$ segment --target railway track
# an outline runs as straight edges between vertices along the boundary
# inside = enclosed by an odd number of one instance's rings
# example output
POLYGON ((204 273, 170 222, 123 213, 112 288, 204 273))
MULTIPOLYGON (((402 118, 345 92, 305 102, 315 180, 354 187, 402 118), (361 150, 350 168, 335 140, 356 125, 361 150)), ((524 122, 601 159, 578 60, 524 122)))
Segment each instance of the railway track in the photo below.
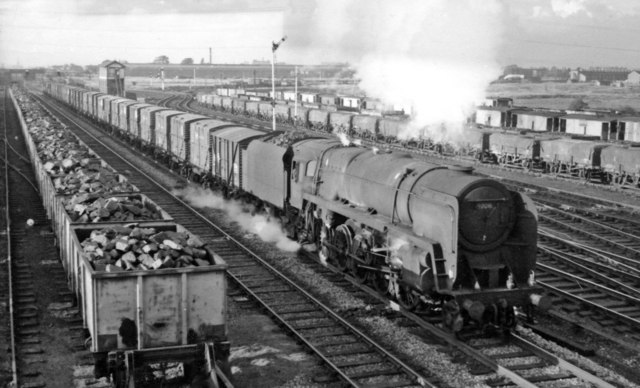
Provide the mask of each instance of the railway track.
MULTIPOLYGON (((443 345, 455 347, 459 351, 479 365, 472 369, 472 373, 481 377, 491 371, 496 373, 497 377, 487 379, 483 382, 490 386, 507 386, 515 384, 522 387, 534 387, 541 383, 575 384, 579 382, 583 384, 595 386, 611 386, 604 381, 550 353, 513 332, 507 332, 500 336, 483 339, 473 339, 484 335, 476 331, 465 333, 464 337, 472 340, 464 342, 435 325, 441 319, 418 312, 410 312, 398 309, 396 305, 393 309, 398 311, 395 317, 388 318, 396 321, 403 320, 409 321, 398 325, 413 328, 421 332, 421 336, 430 343, 434 342, 443 345)), ((338 269, 330 265, 324 270, 347 281, 358 293, 363 291, 380 303, 389 304, 388 300, 382 297, 377 291, 361 285, 358 279, 342 272, 338 269)), ((324 267, 315 262, 317 272, 322 272, 324 267)))
POLYGON ((588 224, 589 229, 554 218, 551 225, 546 217, 542 216, 539 245, 540 254, 537 269, 537 281, 551 293, 561 299, 555 303, 557 309, 578 314, 605 329, 630 336, 640 341, 640 335, 636 334, 640 325, 640 270, 637 251, 632 245, 638 241, 632 234, 616 230, 612 226, 600 225, 591 219, 580 215, 578 224, 588 224))
MULTIPOLYGON (((365 335, 291 281, 282 279, 277 270, 267 263, 256 266, 256 260, 262 261, 254 254, 239 250, 233 239, 211 225, 209 221, 187 209, 181 201, 161 193, 158 187, 153 187, 144 179, 133 173, 133 165, 109 156, 104 143, 95 141, 104 137, 101 132, 96 132, 93 139, 79 133, 83 140, 117 170, 128 172, 130 180, 158 204, 174 216, 177 222, 210 241, 213 247, 228 263, 230 276, 254 299, 294 336, 314 352, 345 382, 356 385, 385 381, 393 386, 437 385, 437 380, 424 371, 416 372, 365 335)), ((486 368, 523 386, 533 386, 532 382, 508 367, 508 356, 502 364, 482 355, 481 351, 475 350, 449 336, 449 341, 470 357, 480 360, 486 368)), ((606 383, 574 367, 567 367, 574 371, 555 375, 544 372, 533 373, 530 379, 535 381, 562 380, 569 378, 577 378, 598 386, 608 386, 606 383)), ((437 337, 447 335, 419 317, 413 316, 412 321, 437 337)), ((555 359, 556 364, 567 364, 555 359)), ((410 313, 405 312, 407 317, 412 317, 410 313)))
POLYGON ((539 211, 539 224, 542 229, 558 235, 570 235, 574 241, 581 243, 590 243, 595 247, 601 247, 615 255, 620 256, 625 256, 631 259, 627 264, 640 266, 640 237, 634 231, 625 231, 633 228, 632 223, 620 220, 616 221, 596 220, 592 217, 547 206, 539 211))
MULTIPOLYGON (((140 161, 134 156, 131 162, 122 157, 122 149, 116 151, 104 133, 83 124, 81 130, 78 121, 58 108, 37 98, 42 104, 66 122, 72 131, 104 160, 118 171, 124 172, 130 181, 159 206, 172 215, 175 221, 208 242, 209 246, 229 264, 229 277, 250 295, 292 335, 307 346, 340 380, 351 386, 357 386, 386 383, 390 386, 439 386, 432 376, 426 376, 414 370, 367 335, 353 326, 269 264, 166 189, 164 184, 151 177, 149 170, 143 171, 135 165, 140 161), (338 343, 349 344, 348 350, 334 348, 338 343), (297 305, 299 310, 290 308, 297 305)), ((158 169, 152 165, 151 170, 158 169)))
MULTIPOLYGON (((587 320, 618 334, 634 335, 640 325, 640 306, 638 300, 640 292, 640 223, 634 215, 640 211, 640 207, 615 203, 602 199, 554 190, 549 190, 531 185, 525 185, 528 194, 539 207, 539 256, 537 272, 537 281, 557 297, 555 313, 562 312, 580 315, 580 320, 587 320)), ((583 326, 593 332, 612 338, 604 332, 583 326)), ((562 313, 561 318, 576 324, 575 320, 562 313)), ((508 183, 513 188, 519 188, 519 182, 508 183)), ((629 346, 622 341, 618 341, 624 346, 629 346)), ((640 336, 635 336, 635 340, 640 340, 640 336)))
MULTIPOLYGON (((513 381, 522 386, 538 386, 536 384, 556 382, 560 385, 571 386, 569 385, 583 386, 592 384, 594 386, 612 386, 597 379, 593 379, 589 373, 553 355, 513 332, 504 337, 495 337, 488 339, 479 339, 471 341, 471 346, 475 348, 502 367, 515 371, 524 381, 513 381)), ((501 378, 487 383, 492 386, 508 385, 509 382, 501 378)))
POLYGON ((2 266, 0 270, 0 301, 2 308, 9 313, 2 315, 0 332, 3 338, 8 338, 8 343, 2 342, 2 344, 7 350, 4 356, 0 356, 0 360, 6 365, 10 366, 10 368, 0 373, 0 382, 3 386, 11 384, 16 385, 18 381, 18 373, 17 366, 14 318, 15 314, 14 309, 14 295, 12 277, 12 248, 11 231, 10 227, 11 223, 11 216, 7 210, 7 206, 10 197, 9 184, 9 176, 10 170, 9 163, 8 128, 6 114, 7 116, 7 94, 6 90, 3 86, 1 90, 2 96, 2 159, 3 179, 0 183, 2 190, 2 198, 0 202, 4 211, 0 223, 3 228, 0 237, 2 244, 0 251, 3 255, 2 266))
POLYGON ((84 350, 84 334, 82 322, 72 296, 67 287, 66 277, 57 253, 58 248, 37 188, 30 160, 24 156, 28 154, 20 126, 9 98, 3 91, 4 172, 7 215, 6 222, 7 259, 3 265, 1 284, 9 286, 9 313, 11 346, 6 353, 12 356, 12 387, 62 387, 77 384, 92 384, 97 388, 107 386, 104 381, 95 381, 91 371, 93 361, 89 353, 84 350))

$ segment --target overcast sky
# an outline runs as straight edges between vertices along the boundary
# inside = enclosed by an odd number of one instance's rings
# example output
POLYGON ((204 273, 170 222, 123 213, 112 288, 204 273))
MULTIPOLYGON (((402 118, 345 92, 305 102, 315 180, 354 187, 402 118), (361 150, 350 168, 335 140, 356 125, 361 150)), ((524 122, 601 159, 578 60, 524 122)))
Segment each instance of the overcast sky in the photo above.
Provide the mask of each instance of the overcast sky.
POLYGON ((122 59, 131 62, 149 62, 159 55, 167 55, 172 63, 179 63, 184 57, 208 61, 211 46, 214 63, 239 63, 256 59, 270 59, 270 43, 286 34, 289 38, 278 51, 278 60, 293 63, 317 63, 331 61, 360 61, 371 56, 392 58, 402 52, 423 58, 447 57, 453 63, 477 62, 483 64, 538 66, 622 66, 640 69, 639 25, 640 2, 631 0, 386 0, 111 0, 0 0, 0 63, 7 67, 48 65, 70 63, 83 65, 100 63, 103 59, 122 59))

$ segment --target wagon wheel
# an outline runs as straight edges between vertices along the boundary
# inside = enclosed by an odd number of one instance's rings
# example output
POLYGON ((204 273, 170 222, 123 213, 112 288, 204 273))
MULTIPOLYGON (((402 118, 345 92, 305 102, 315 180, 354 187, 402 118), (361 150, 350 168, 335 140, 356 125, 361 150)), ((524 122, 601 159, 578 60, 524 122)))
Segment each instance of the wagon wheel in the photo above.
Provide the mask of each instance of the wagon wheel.
POLYGON ((332 256, 335 260, 335 264, 340 271, 345 271, 348 267, 348 255, 351 250, 352 240, 352 235, 351 231, 348 226, 343 224, 338 226, 333 237, 332 242, 336 250, 334 251, 332 256))
POLYGON ((626 185, 628 181, 628 176, 626 172, 625 172, 620 175, 619 184, 621 187, 626 185))
POLYGON ((113 386, 116 388, 127 388, 127 375, 125 371, 120 369, 115 371, 114 371, 112 375, 113 386))
POLYGON ((588 180, 587 176, 588 172, 586 168, 580 168, 578 171, 578 177, 584 179, 584 180, 588 180))
POLYGON ((613 184, 616 186, 620 187, 624 181, 623 180, 623 175, 619 173, 616 173, 613 178, 613 184))
POLYGON ((550 172, 550 165, 544 160, 540 162, 540 166, 543 172, 544 173, 546 174, 550 172))
MULTIPOLYGON (((135 388, 135 374, 133 368, 131 368, 132 364, 132 360, 130 358, 128 363, 123 359, 119 360, 118 364, 112 372, 112 376, 113 384, 116 388, 135 388)), ((128 354, 123 357, 127 358, 128 354)))
POLYGON ((419 306, 420 302, 420 298, 409 286, 405 285, 401 285, 399 288, 397 297, 396 298, 400 306, 409 311, 413 311, 419 306))

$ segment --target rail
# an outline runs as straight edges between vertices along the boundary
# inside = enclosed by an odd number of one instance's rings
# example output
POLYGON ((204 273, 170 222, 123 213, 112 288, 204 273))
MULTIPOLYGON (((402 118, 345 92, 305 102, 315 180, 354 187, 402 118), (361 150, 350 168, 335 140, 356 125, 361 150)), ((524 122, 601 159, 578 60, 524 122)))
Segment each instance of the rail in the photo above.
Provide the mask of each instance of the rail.
POLYGON ((5 87, 3 99, 3 117, 4 139, 4 173, 5 195, 5 212, 7 251, 7 268, 8 278, 9 300, 10 337, 11 344, 10 345, 12 378, 11 387, 19 387, 16 356, 15 327, 15 313, 12 278, 12 262, 11 239, 11 228, 10 230, 11 221, 9 211, 10 190, 9 185, 9 159, 8 154, 9 150, 7 132, 8 134, 7 117, 7 106, 8 92, 5 87))

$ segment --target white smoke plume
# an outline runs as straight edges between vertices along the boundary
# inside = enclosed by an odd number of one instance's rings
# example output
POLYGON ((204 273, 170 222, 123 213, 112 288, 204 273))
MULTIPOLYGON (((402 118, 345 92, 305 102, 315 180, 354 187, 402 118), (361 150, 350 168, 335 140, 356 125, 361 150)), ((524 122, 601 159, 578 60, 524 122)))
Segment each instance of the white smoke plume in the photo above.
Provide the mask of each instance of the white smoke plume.
POLYGON ((174 190, 174 194, 180 197, 193 206, 199 208, 211 208, 225 211, 230 218, 236 222, 246 231, 257 235, 261 240, 266 242, 275 243, 279 249, 290 252, 295 252, 300 248, 300 244, 288 238, 284 232, 279 222, 259 213, 251 214, 248 210, 246 205, 239 201, 225 200, 219 195, 213 192, 194 185, 189 185, 186 189, 174 190))
POLYGON ((390 104, 412 107, 412 122, 401 136, 407 138, 427 136, 438 140, 455 142, 462 134, 463 124, 477 102, 485 98, 485 89, 500 73, 500 67, 495 59, 503 31, 502 27, 507 13, 504 4, 498 0, 405 0, 401 2, 373 0, 317 0, 309 35, 299 40, 321 61, 348 61, 355 66, 361 87, 368 96, 380 98, 390 104))
POLYGON ((349 146, 351 143, 350 139, 348 137, 345 133, 337 133, 336 135, 341 142, 343 146, 349 146))

